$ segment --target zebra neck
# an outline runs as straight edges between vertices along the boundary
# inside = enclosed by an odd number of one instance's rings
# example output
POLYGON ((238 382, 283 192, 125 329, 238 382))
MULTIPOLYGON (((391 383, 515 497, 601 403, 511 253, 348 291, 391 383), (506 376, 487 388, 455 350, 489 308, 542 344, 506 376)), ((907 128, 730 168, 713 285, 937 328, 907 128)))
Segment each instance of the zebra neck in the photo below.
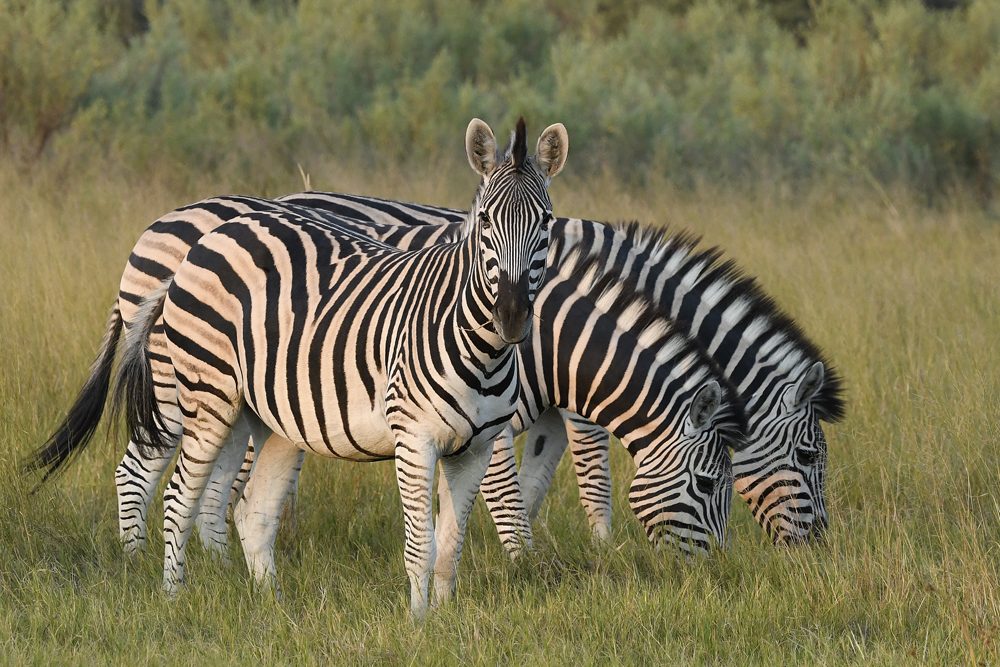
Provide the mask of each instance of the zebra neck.
POLYGON ((692 364, 692 352, 665 329, 645 327, 635 330, 622 325, 618 313, 605 312, 588 298, 579 296, 570 280, 550 277, 543 291, 544 297, 536 301, 538 319, 530 353, 520 355, 530 394, 536 396, 537 405, 527 407, 528 415, 535 416, 550 405, 567 409, 614 433, 633 455, 674 431, 674 422, 682 399, 692 391, 696 374, 704 374, 704 366, 692 364))
POLYGON ((495 330, 492 313, 492 290, 487 277, 480 242, 477 234, 472 230, 460 244, 459 256, 464 265, 464 285, 454 309, 452 319, 456 337, 464 349, 467 356, 485 363, 499 360, 514 347, 502 340, 495 330))

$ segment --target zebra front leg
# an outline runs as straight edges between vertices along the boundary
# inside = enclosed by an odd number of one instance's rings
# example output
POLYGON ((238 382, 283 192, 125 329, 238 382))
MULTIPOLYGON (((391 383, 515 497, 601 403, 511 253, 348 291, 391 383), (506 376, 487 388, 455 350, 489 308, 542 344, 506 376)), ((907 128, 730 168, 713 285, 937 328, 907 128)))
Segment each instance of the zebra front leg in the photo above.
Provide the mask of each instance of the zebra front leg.
POLYGON ((430 443, 412 446, 401 441, 397 435, 395 450, 395 466, 397 481, 403 508, 405 536, 404 561, 411 588, 410 610, 413 617, 420 620, 425 614, 428 606, 428 588, 431 571, 436 558, 436 546, 432 505, 432 491, 435 467, 438 457, 437 447, 430 443))
POLYGON ((609 446, 610 434, 603 428, 572 414, 565 413, 566 432, 573 461, 581 503, 587 516, 591 529, 593 538, 597 541, 605 541, 610 539, 611 520, 611 503, 610 454, 609 446))
POLYGON ((127 555, 133 555, 144 550, 147 537, 147 520, 149 507, 158 484, 176 452, 176 447, 165 452, 149 451, 150 457, 144 456, 137 444, 130 440, 124 455, 115 472, 115 478, 118 509, 119 535, 124 550, 127 555))
POLYGON ((248 442, 250 438, 250 428, 245 418, 241 416, 237 420, 223 446, 202 497, 196 524, 201 543, 214 556, 219 558, 225 563, 229 563, 228 548, 228 528, 226 518, 226 512, 234 482, 244 461, 248 442))
POLYGON ((437 554, 434 564, 434 605, 446 603, 454 593, 456 576, 465 536, 467 521, 491 457, 493 443, 487 442, 471 447, 459 455, 440 459, 441 471, 438 490, 439 511, 435 533, 437 549, 437 554))
POLYGON ((507 428, 494 440, 492 455, 480 489, 504 549, 513 561, 524 551, 532 547, 532 534, 530 522, 521 492, 513 444, 513 429, 507 428))
POLYGON ((257 450, 252 472, 240 498, 233 508, 234 521, 241 543, 249 572, 257 583, 265 586, 273 586, 277 594, 274 545, 285 500, 296 484, 302 463, 302 451, 290 441, 273 433, 266 441, 266 445, 257 450))
POLYGON ((535 518, 550 487, 559 462, 565 451, 567 444, 564 422, 557 408, 549 408, 540 415, 538 420, 530 427, 521 462, 519 477, 525 505, 530 519, 535 518))

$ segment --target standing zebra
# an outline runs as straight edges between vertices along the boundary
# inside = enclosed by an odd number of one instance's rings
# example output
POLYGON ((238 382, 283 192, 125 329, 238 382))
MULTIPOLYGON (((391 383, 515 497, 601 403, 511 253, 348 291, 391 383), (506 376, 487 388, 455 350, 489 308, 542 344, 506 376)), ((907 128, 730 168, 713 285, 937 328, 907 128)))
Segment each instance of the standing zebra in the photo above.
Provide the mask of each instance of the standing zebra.
MULTIPOLYGON (((218 454, 234 427, 251 433, 275 468, 296 459, 300 449, 353 461, 394 460, 404 512, 406 569, 411 585, 411 612, 418 617, 426 611, 429 579, 436 557, 431 491, 435 467, 440 462, 445 490, 439 521, 452 526, 457 542, 449 569, 454 572, 469 511, 489 459, 493 440, 513 414, 519 390, 516 344, 530 332, 533 301, 543 279, 551 204, 545 187, 564 165, 569 141, 563 125, 552 125, 539 136, 537 156, 527 158, 524 123, 519 121, 511 146, 499 157, 490 127, 474 118, 465 136, 469 161, 483 179, 460 240, 413 252, 398 251, 330 221, 322 225, 288 214, 254 212, 232 220, 199 240, 169 283, 144 301, 126 338, 117 387, 133 441, 158 450, 173 446, 160 418, 146 348, 150 334, 161 316, 181 414, 180 455, 164 500, 164 589, 174 594, 184 579, 184 552, 201 496, 218 454)), ((252 551, 246 557, 257 579, 273 579, 273 564, 256 560, 252 551)), ((284 489, 277 484, 257 495, 264 507, 282 501, 284 489)), ((442 600, 451 591, 451 581, 435 588, 442 600)))

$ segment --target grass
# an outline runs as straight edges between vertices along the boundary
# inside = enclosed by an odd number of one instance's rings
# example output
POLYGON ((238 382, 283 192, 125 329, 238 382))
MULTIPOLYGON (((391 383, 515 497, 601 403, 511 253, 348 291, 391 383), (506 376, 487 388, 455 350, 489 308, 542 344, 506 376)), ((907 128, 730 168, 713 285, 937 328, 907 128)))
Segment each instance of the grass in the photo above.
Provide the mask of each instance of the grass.
MULTIPOLYGON (((201 197, 241 189, 239 182, 208 182, 186 191, 154 177, 146 180, 93 168, 71 176, 51 170, 22 175, 0 164, 0 465, 8 471, 0 485, 0 662, 48 664, 133 663, 499 663, 996 664, 1000 659, 1000 457, 1000 376, 995 367, 1000 340, 1000 222, 957 198, 931 211, 893 193, 740 194, 706 191, 682 195, 663 185, 640 193, 622 190, 610 179, 556 181, 552 190, 557 212, 609 219, 629 217, 694 227, 753 272, 840 365, 849 387, 849 414, 843 424, 829 428, 831 532, 824 546, 778 550, 768 545, 740 503, 733 512, 731 549, 703 562, 684 564, 648 548, 623 499, 630 463, 616 450, 615 531, 610 549, 590 545, 568 465, 563 467, 537 526, 538 551, 514 566, 506 561, 483 508, 477 507, 461 569, 457 602, 416 626, 407 616, 401 516, 391 467, 311 460, 303 477, 297 527, 279 536, 282 600, 253 592, 235 549, 233 566, 218 565, 196 548, 189 559, 189 588, 174 602, 159 594, 162 541, 132 561, 117 546, 113 473, 122 442, 103 433, 66 475, 36 492, 15 471, 24 454, 43 440, 74 396, 91 361, 130 246, 146 224, 167 210, 201 197)), ((472 193, 471 173, 450 182, 440 175, 370 174, 331 164, 312 171, 312 187, 376 193, 464 207, 472 193)), ((289 174, 284 191, 299 189, 298 174, 289 174)))

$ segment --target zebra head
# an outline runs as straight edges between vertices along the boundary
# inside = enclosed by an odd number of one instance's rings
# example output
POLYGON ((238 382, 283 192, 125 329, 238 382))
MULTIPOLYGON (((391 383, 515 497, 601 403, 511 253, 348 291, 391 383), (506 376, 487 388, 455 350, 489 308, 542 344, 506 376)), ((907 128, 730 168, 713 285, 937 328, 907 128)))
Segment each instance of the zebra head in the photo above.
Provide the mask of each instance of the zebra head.
POLYGON ((745 423, 741 406, 735 392, 728 388, 725 392, 717 380, 712 379, 695 386, 697 391, 689 391, 682 402, 680 427, 667 429, 671 439, 639 452, 636 458, 637 470, 628 493, 629 503, 651 542, 658 547, 673 543, 687 554, 707 553, 713 543, 721 547, 725 545, 732 497, 732 471, 729 447, 741 448, 745 423))
POLYGON ((768 532, 776 544, 790 544, 820 537, 828 524, 824 493, 827 455, 827 446, 820 420, 837 420, 843 410, 838 398, 839 380, 835 375, 828 377, 823 361, 814 361, 796 374, 790 374, 780 391, 769 392, 770 402, 753 410, 748 432, 748 446, 734 456, 735 488, 748 504, 754 517, 768 532))
POLYGON ((552 206, 547 190, 549 182, 564 166, 568 149, 568 135, 563 124, 550 125, 539 137, 535 156, 527 156, 525 123, 521 117, 507 150, 500 154, 492 131, 483 120, 473 119, 467 128, 466 145, 470 165, 483 179, 470 215, 470 224, 480 243, 480 268, 484 273, 488 304, 494 329, 505 343, 519 343, 531 332, 533 302, 543 280, 548 244, 548 225, 552 217, 552 206))

